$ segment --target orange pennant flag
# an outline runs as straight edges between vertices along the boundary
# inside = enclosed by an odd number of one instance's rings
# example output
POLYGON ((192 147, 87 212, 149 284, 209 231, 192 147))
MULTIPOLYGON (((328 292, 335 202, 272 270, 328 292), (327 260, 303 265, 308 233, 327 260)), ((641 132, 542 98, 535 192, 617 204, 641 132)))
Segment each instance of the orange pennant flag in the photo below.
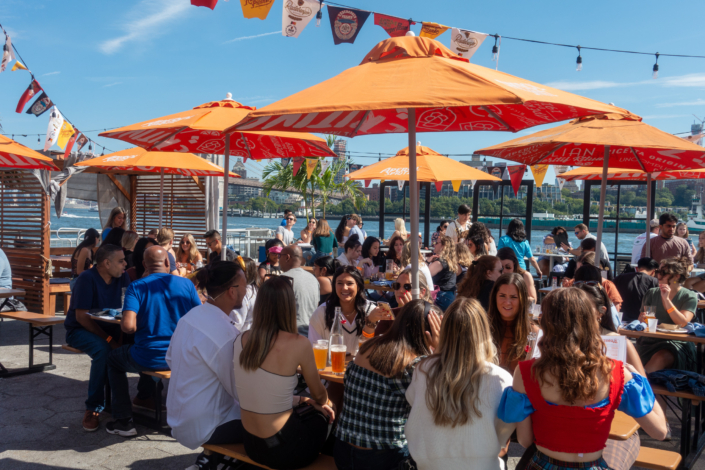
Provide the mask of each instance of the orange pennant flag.
POLYGON ((306 161, 306 165, 307 179, 311 179, 313 172, 318 164, 318 159, 311 158, 307 158, 306 161))
POLYGON ((538 165, 534 165, 530 167, 536 183, 537 188, 540 188, 542 185, 549 165, 545 164, 540 164, 538 165))
POLYGON ((458 192, 460 188, 462 181, 460 180, 453 180, 451 181, 453 188, 454 192, 458 192))
POLYGON ((275 0, 240 0, 244 17, 247 19, 258 18, 262 20, 266 19, 269 12, 275 0))
POLYGON ((436 23, 422 22, 422 28, 419 34, 420 37, 427 37, 433 39, 437 38, 439 36, 449 29, 449 27, 436 23))

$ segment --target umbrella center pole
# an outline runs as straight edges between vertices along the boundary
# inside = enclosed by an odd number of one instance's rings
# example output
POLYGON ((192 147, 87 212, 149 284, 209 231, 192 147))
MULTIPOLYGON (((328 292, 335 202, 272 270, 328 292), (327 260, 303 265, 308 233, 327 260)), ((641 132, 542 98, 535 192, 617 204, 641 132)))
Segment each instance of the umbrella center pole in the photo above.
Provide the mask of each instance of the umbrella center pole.
POLYGON ((226 133, 225 137, 224 160, 223 196, 222 230, 221 245, 221 260, 226 261, 227 259, 227 229, 228 207, 228 195, 229 173, 230 142, 231 135, 226 133))
POLYGON ((420 298, 419 279, 419 246, 418 242, 419 222, 419 189, 417 179, 416 130, 415 108, 408 108, 409 175, 411 234, 410 238, 411 242, 410 246, 411 250, 411 264, 412 298, 415 300, 420 298))
POLYGON ((163 210, 164 188, 164 169, 163 166, 160 170, 160 186, 159 209, 159 229, 163 228, 163 210))
POLYGON ((651 213, 653 209, 651 206, 652 192, 652 177, 651 173, 647 173, 647 207, 645 221, 646 219, 646 227, 645 242, 646 246, 645 257, 651 257, 650 248, 650 236, 651 228, 650 224, 651 218, 651 213))
POLYGON ((596 240, 596 251, 597 259, 600 260, 601 256, 602 236, 604 219, 604 211, 606 195, 606 186, 607 182, 610 146, 606 145, 604 150, 603 163, 603 169, 601 181, 599 210, 598 223, 598 228, 596 240))

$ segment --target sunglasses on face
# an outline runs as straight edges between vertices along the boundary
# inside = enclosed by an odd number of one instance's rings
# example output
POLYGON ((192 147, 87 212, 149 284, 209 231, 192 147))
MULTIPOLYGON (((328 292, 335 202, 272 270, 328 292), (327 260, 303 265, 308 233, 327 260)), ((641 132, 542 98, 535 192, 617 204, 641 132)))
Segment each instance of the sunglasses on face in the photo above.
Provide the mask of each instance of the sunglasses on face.
POLYGON ((576 236, 579 235, 580 231, 575 231, 574 233, 576 236))
POLYGON ((596 287, 600 286, 600 283, 597 281, 575 281, 574 284, 575 287, 579 287, 580 285, 584 285, 592 287, 596 287))
POLYGON ((664 269, 658 269, 656 272, 657 275, 665 276, 669 276, 671 273, 664 269))
POLYGON ((293 221, 297 219, 291 218, 287 218, 288 221, 293 221))
POLYGON ((398 282, 393 282, 392 285, 393 290, 400 290, 403 286, 404 290, 409 291, 412 289, 412 285, 409 283, 402 284, 398 282))
POLYGON ((346 220, 352 220, 352 217, 348 216, 347 215, 346 220))

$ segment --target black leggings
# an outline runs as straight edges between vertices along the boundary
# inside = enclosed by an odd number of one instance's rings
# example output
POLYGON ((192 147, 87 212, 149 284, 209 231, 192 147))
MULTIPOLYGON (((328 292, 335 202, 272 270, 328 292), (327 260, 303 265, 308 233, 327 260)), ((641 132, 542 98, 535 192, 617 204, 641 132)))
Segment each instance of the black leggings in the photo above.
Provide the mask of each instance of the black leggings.
POLYGON ((317 458, 326 439, 328 432, 328 418, 323 414, 309 406, 306 414, 300 415, 295 409, 282 429, 274 435, 268 438, 261 438, 251 434, 245 430, 244 445, 248 456, 253 460, 258 463, 274 469, 298 469, 309 465, 317 458))

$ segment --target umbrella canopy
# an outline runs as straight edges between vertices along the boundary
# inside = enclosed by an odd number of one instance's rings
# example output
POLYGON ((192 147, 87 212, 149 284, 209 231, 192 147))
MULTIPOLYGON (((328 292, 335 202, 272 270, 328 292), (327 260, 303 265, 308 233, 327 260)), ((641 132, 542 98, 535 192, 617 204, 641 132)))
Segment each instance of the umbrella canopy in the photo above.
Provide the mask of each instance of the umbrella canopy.
MULTIPOLYGON (((705 178, 705 168, 698 170, 676 171, 655 172, 650 174, 652 180, 672 180, 695 179, 701 179, 705 178)), ((562 178, 568 181, 577 180, 600 180, 602 177, 602 169, 591 167, 582 167, 557 175, 557 177, 562 178)), ((607 180, 616 180, 647 181, 647 173, 639 170, 634 170, 618 168, 608 168, 607 180)))
POLYGON ((5 168, 29 169, 52 170, 58 170, 52 159, 41 154, 7 137, 0 135, 0 167, 5 168))
POLYGON ((600 113, 629 113, 622 109, 474 64, 457 55, 435 40, 421 37, 401 37, 384 40, 370 51, 360 64, 326 81, 250 113, 247 119, 235 127, 239 131, 266 130, 310 130, 349 137, 385 133, 402 133, 409 131, 407 108, 417 108, 416 131, 421 132, 460 131, 518 131, 529 127, 600 113))
POLYGON ((672 170, 688 170, 705 166, 705 148, 641 122, 641 118, 631 115, 608 114, 580 118, 563 125, 493 146, 477 150, 476 153, 519 162, 529 165, 548 164, 573 165, 583 167, 603 166, 604 162, 605 148, 609 148, 609 164, 616 168, 656 172, 672 170))
MULTIPOLYGON (((191 153, 151 152, 139 147, 135 147, 77 163, 75 166, 85 166, 90 168, 85 171, 96 173, 108 173, 129 175, 151 173, 160 173, 176 175, 191 176, 223 176, 224 169, 191 153)), ((229 177, 240 178, 237 174, 230 172, 229 177)))
POLYGON ((229 133, 230 155, 259 160, 264 159, 298 157, 333 157, 337 156, 328 148, 325 139, 307 133, 283 132, 227 133, 228 129, 247 117, 256 108, 243 105, 235 101, 226 99, 203 104, 190 110, 146 121, 101 133, 101 136, 125 141, 152 151, 224 154, 226 140, 225 136, 229 133))
MULTIPOLYGON (((251 113, 247 119, 233 128, 238 131, 313 131, 345 136, 409 132, 409 179, 411 202, 411 233, 418 233, 419 213, 416 143, 416 132, 469 131, 487 130, 515 132, 528 127, 599 113, 627 113, 624 110, 470 63, 438 42, 428 38, 405 36, 382 41, 368 53, 360 64, 326 81, 251 113)), ((413 298, 418 298, 418 246, 411 244, 413 298)))
MULTIPOLYGON (((501 181, 501 179, 442 155, 427 147, 417 145, 416 150, 417 159, 416 164, 418 182, 441 182, 445 181, 482 180, 501 181)), ((399 151, 396 156, 389 158, 346 175, 349 179, 360 180, 372 180, 377 179, 386 180, 409 181, 409 154, 408 147, 399 151)))

